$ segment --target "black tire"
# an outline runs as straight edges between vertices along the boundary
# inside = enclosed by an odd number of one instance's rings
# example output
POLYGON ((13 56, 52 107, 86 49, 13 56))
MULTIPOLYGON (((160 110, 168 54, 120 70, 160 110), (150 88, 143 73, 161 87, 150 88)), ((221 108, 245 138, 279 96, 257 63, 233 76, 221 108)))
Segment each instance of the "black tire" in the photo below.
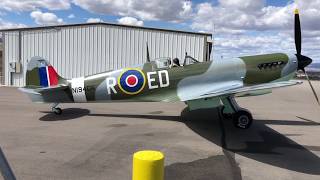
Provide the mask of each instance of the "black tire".
POLYGON ((223 119, 231 119, 232 118, 232 114, 230 113, 224 113, 225 106, 224 108, 224 105, 221 109, 220 107, 220 113, 223 119))
POLYGON ((243 109, 241 110, 240 110, 233 114, 233 118, 232 116, 234 126, 241 129, 247 129, 251 126, 253 119, 251 113, 248 111, 243 109))
POLYGON ((52 112, 53 110, 54 114, 59 115, 63 114, 62 113, 62 109, 60 108, 52 108, 52 112))

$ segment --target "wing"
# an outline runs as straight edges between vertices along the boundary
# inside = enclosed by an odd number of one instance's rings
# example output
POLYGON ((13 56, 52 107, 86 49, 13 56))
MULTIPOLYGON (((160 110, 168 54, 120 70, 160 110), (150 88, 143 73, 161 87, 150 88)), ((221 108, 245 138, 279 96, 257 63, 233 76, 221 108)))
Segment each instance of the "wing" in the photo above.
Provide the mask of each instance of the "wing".
POLYGON ((300 84, 303 82, 299 81, 289 80, 291 81, 283 81, 277 82, 265 83, 257 85, 249 86, 240 86, 240 84, 236 83, 234 84, 230 84, 230 82, 226 83, 226 85, 221 88, 205 93, 193 97, 186 100, 187 101, 199 99, 215 97, 222 96, 228 96, 232 95, 241 96, 247 96, 251 94, 257 95, 256 91, 257 92, 269 92, 267 91, 276 88, 278 88, 300 84))

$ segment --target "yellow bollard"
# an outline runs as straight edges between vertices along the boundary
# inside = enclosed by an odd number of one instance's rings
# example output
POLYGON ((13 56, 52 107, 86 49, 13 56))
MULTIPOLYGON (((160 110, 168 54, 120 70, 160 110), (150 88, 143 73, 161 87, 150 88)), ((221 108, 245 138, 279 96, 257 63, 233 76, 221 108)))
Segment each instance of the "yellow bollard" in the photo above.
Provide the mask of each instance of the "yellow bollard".
POLYGON ((141 151, 134 153, 133 158, 133 168, 132 172, 133 172, 132 176, 132 180, 163 180, 164 178, 164 156, 161 152, 157 151, 145 150, 147 151, 141 151))

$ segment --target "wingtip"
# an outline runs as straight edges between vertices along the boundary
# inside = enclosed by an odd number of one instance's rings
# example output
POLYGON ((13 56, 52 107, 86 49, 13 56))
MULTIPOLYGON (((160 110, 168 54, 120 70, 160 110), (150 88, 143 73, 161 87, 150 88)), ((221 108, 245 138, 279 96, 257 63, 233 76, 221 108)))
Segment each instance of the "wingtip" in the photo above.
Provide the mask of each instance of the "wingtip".
POLYGON ((299 10, 297 9, 295 9, 294 12, 294 14, 299 14, 299 10))

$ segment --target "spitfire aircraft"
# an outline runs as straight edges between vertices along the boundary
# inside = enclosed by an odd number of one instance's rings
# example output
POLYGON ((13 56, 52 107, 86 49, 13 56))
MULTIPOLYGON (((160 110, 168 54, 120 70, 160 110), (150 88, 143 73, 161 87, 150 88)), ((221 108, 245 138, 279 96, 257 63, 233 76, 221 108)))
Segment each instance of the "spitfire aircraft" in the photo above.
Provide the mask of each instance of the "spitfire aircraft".
MULTIPOLYGON (((235 126, 239 128, 246 129, 250 127, 253 118, 249 111, 240 107, 235 100, 235 97, 242 96, 253 96, 271 93, 271 89, 300 84, 302 82, 291 80, 299 69, 306 74, 304 68, 312 62, 310 58, 301 54, 301 33, 299 15, 298 10, 295 10, 295 36, 296 54, 290 54, 280 53, 260 55, 226 59, 222 61, 212 60, 214 61, 200 62, 186 54, 186 56, 181 66, 178 59, 165 58, 161 58, 150 61, 148 51, 147 54, 147 62, 143 64, 132 67, 102 73, 89 76, 70 79, 65 79, 57 74, 55 70, 47 61, 40 57, 33 57, 28 63, 26 75, 26 87, 19 89, 28 94, 33 102, 52 103, 52 111, 59 116, 63 111, 58 106, 59 103, 79 103, 102 102, 171 102, 182 101, 186 103, 190 111, 205 108, 210 108, 222 106, 221 111, 222 115, 232 117, 235 126)), ((310 85, 319 104, 319 101, 309 80, 310 85)))

